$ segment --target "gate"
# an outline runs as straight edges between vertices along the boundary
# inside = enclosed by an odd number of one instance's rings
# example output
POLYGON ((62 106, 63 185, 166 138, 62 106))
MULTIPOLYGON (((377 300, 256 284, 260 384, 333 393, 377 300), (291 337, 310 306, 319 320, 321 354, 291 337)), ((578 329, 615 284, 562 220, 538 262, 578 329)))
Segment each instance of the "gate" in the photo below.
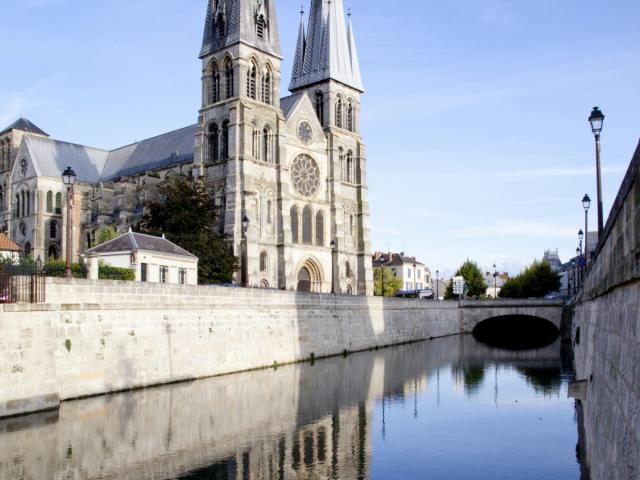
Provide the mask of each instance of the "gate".
POLYGON ((0 304, 29 303, 41 303, 45 302, 45 274, 43 269, 38 266, 10 266, 0 266, 0 304))

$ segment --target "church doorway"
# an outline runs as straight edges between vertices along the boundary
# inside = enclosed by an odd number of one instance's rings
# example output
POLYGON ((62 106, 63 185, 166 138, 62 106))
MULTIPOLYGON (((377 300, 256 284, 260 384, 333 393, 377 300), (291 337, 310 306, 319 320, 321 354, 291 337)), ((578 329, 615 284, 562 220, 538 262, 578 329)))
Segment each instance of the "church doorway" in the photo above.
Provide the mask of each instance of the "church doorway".
POLYGON ((296 290, 299 292, 308 293, 321 293, 322 285, 322 277, 320 269, 318 265, 315 261, 308 259, 304 263, 298 272, 297 279, 297 286, 296 290))

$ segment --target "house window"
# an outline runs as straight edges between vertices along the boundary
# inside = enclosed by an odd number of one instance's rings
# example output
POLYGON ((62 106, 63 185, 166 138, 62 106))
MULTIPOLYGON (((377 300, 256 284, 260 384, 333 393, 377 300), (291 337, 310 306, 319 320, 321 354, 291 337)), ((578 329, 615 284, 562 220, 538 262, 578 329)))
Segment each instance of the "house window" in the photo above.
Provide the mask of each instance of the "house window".
POLYGON ((419 270, 417 270, 417 279, 420 280, 421 278, 421 271, 419 270))
POLYGON ((169 268, 166 266, 160 266, 159 271, 159 275, 160 273, 159 279, 160 283, 165 284, 168 282, 168 274, 169 268))
POLYGON ((410 278, 412 277, 412 273, 411 269, 408 269, 407 272, 407 277, 410 278))
POLYGON ((180 268, 179 271, 179 281, 180 285, 186 285, 187 281, 187 270, 184 268, 180 268))
POLYGON ((147 282, 148 280, 148 265, 145 263, 141 263, 141 274, 140 276, 141 282, 147 282))
POLYGON ((413 286, 411 282, 407 282, 405 288, 406 291, 411 291, 413 286))

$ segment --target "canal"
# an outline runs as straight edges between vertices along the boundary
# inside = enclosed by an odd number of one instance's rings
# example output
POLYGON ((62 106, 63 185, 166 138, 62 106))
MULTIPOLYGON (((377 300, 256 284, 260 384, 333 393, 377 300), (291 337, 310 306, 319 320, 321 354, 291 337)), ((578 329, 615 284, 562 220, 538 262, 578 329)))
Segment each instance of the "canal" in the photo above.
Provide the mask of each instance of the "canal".
POLYGON ((60 410, 0 421, 0 479, 187 479, 191 480, 296 479, 434 479, 513 480, 581 479, 581 469, 576 456, 579 429, 574 401, 567 398, 569 372, 563 368, 558 341, 541 349, 523 351, 494 349, 476 341, 470 334, 295 365, 62 403, 60 410))

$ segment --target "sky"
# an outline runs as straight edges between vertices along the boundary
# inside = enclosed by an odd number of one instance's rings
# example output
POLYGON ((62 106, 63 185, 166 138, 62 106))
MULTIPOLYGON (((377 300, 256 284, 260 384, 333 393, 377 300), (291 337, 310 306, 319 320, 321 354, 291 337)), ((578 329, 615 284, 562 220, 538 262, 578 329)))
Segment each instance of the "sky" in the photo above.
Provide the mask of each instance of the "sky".
MULTIPOLYGON (((499 270, 515 274, 549 248, 558 248, 563 261, 574 255, 578 229, 585 227, 581 199, 586 192, 594 199, 589 225, 597 224, 594 139, 587 121, 592 106, 600 106, 606 116, 603 138, 603 194, 606 216, 640 138, 640 2, 634 0, 408 0, 392 2, 377 0, 344 0, 351 8, 366 93, 363 98, 361 127, 367 150, 372 249, 400 251, 416 256, 433 270, 449 276, 468 257, 489 271, 495 262, 499 270)), ((199 52, 207 0, 2 0, 0 27, 0 129, 24 115, 55 138, 102 148, 113 148, 195 123, 201 99, 199 52)), ((277 6, 283 51, 282 96, 286 96, 299 21, 300 1, 278 0, 277 6)))

